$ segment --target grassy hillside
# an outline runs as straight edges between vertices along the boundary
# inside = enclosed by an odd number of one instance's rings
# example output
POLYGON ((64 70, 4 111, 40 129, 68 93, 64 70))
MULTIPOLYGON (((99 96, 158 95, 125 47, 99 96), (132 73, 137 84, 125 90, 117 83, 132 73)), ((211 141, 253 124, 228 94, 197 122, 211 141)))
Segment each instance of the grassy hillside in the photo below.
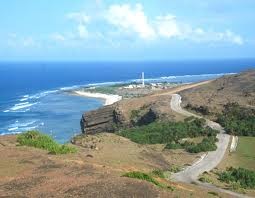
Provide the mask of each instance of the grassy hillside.
POLYGON ((222 77, 211 82, 191 89, 185 90, 180 92, 180 94, 183 98, 183 105, 184 107, 188 106, 189 108, 202 113, 207 112, 207 109, 211 113, 219 113, 227 103, 232 103, 236 102, 242 106, 249 107, 255 107, 255 69, 241 73, 222 77))

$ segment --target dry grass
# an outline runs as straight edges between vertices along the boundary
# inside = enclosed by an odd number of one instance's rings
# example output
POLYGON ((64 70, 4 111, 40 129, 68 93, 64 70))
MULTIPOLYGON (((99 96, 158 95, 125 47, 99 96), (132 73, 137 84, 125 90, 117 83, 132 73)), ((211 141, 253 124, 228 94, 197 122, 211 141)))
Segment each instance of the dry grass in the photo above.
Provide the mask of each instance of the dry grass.
MULTIPOLYGON (((145 181, 141 181, 134 179, 121 177, 121 175, 130 170, 144 169, 153 170, 157 167, 162 167, 163 162, 158 163, 161 159, 151 155, 152 148, 142 148, 134 144, 129 144, 130 142, 120 137, 113 138, 112 134, 102 135, 101 144, 98 145, 99 150, 84 148, 80 148, 78 153, 66 155, 50 155, 45 151, 39 149, 28 147, 16 147, 16 136, 1 136, 0 139, 0 195, 6 197, 164 197, 206 197, 209 190, 202 189, 197 186, 173 183, 166 180, 159 181, 170 186, 174 186, 175 190, 173 192, 158 187, 145 181), (120 162, 114 164, 119 157, 120 162), (127 159, 125 159, 125 155, 128 150, 127 159)), ((160 152, 160 146, 154 149, 155 153, 160 152)), ((171 153, 164 153, 164 155, 169 156, 169 160, 172 158, 171 153)), ((176 153, 175 157, 183 155, 176 153)), ((220 195, 224 198, 224 193, 220 195)))

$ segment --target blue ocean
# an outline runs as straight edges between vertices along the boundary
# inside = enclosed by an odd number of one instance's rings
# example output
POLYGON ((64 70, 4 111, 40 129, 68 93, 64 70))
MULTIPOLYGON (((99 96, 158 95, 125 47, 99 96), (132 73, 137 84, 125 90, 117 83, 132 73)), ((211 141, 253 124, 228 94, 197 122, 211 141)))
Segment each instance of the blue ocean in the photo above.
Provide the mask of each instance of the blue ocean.
POLYGON ((198 60, 166 61, 128 62, 4 62, 0 63, 0 134, 12 134, 34 129, 42 131, 50 135, 60 143, 68 142, 74 135, 80 133, 80 120, 82 113, 98 108, 103 105, 103 100, 81 97, 68 94, 67 90, 78 88, 82 86, 90 86, 138 81, 140 76, 141 72, 145 72, 146 81, 163 81, 185 83, 196 82, 208 79, 213 79, 229 73, 235 73, 255 67, 255 59, 239 59, 237 60, 198 60))

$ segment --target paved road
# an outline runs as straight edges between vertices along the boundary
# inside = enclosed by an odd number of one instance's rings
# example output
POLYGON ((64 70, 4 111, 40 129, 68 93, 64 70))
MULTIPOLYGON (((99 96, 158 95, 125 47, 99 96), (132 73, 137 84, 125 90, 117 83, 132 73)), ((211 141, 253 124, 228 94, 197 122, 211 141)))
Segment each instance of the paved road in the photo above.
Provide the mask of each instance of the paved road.
MULTIPOLYGON (((208 188, 222 192, 227 193, 234 197, 241 197, 241 198, 249 196, 247 196, 230 191, 223 189, 217 187, 210 184, 204 183, 198 181, 198 176, 204 172, 206 171, 208 172, 216 167, 220 163, 223 158, 228 146, 230 138, 230 136, 226 134, 224 130, 219 124, 209 120, 206 120, 206 124, 210 127, 221 132, 216 136, 219 140, 217 143, 217 150, 215 151, 209 152, 205 155, 203 155, 201 159, 194 163, 192 166, 188 167, 182 171, 174 174, 171 177, 172 180, 180 182, 189 183, 195 183, 206 188, 208 188)), ((193 116, 199 118, 203 118, 200 116, 196 115, 181 108, 181 96, 177 94, 172 94, 171 104, 170 104, 172 109, 178 113, 182 114, 186 116, 193 116)))
MULTIPOLYGON (((225 152, 227 149, 230 137, 230 136, 224 133, 224 129, 218 124, 209 120, 206 120, 207 125, 214 129, 215 129, 221 132, 217 135, 219 142, 217 142, 217 149, 216 151, 208 152, 208 153, 203 159, 198 162, 200 163, 195 163, 191 166, 180 172, 173 175, 173 179, 177 181, 190 183, 195 181, 197 180, 199 175, 203 173, 205 171, 209 171, 216 167, 221 161, 223 159, 225 152)), ((177 94, 173 94, 172 97, 171 104, 171 108, 175 111, 186 116, 192 116, 196 117, 201 118, 201 117, 184 110, 181 107, 181 96, 177 94)))

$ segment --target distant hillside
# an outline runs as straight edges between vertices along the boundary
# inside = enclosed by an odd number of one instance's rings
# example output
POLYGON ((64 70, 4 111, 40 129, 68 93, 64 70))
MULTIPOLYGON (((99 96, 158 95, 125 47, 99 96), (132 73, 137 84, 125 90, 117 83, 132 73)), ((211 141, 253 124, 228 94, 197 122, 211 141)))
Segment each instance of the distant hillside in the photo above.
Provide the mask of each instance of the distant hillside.
POLYGON ((198 109, 205 112, 208 110, 215 113, 221 111, 224 105, 228 103, 236 102, 242 106, 250 107, 255 108, 255 69, 249 70, 238 74, 225 76, 215 80, 207 84, 206 84, 179 92, 183 99, 183 106, 195 109, 198 109))

